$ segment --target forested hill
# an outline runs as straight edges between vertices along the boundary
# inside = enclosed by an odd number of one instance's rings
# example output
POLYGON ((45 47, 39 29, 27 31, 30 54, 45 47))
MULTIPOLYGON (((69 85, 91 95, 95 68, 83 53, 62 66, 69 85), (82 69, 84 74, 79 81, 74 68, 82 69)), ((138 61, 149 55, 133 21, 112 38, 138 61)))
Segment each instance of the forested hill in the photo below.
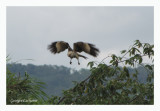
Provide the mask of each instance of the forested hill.
MULTIPOLYGON (((18 76, 19 72, 21 76, 25 76, 24 75, 26 71, 30 76, 43 82, 46 83, 46 87, 44 90, 48 95, 61 96, 62 94, 62 90, 66 90, 74 86, 73 82, 71 81, 81 81, 83 80, 90 75, 90 71, 86 69, 82 69, 78 71, 67 67, 54 65, 41 65, 37 66, 32 64, 25 65, 19 64, 7 64, 7 68, 13 73, 16 73, 18 76)), ((147 77, 147 73, 145 69, 142 67, 138 67, 138 71, 139 73, 138 77, 139 81, 144 83, 147 77)), ((134 72, 132 68, 129 68, 130 73, 134 72)))
POLYGON ((26 72, 32 77, 41 81, 42 82, 46 83, 46 88, 44 90, 48 95, 61 96, 62 92, 62 90, 66 90, 70 88, 74 85, 72 81, 80 81, 86 78, 90 74, 89 70, 85 69, 82 69, 78 71, 73 69, 62 66, 52 65, 41 65, 37 66, 32 64, 25 65, 19 64, 7 64, 8 69, 13 73, 16 73, 18 76, 19 72, 21 76, 24 76, 25 72, 26 72))

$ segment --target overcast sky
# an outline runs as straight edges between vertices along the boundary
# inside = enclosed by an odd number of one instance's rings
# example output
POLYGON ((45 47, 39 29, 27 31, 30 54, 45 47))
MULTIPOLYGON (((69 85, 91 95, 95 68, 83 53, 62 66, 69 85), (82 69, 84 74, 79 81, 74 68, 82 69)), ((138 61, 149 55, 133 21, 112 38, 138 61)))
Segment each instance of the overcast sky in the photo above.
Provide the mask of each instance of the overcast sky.
POLYGON ((24 64, 30 63, 38 65, 48 64, 55 65, 62 65, 73 68, 77 69, 82 68, 86 68, 87 63, 90 61, 101 61, 105 57, 111 54, 119 54, 119 51, 126 49, 137 39, 141 41, 153 44, 154 32, 154 20, 153 16, 154 12, 153 7, 113 7, 108 7, 8 7, 7 10, 7 55, 9 55, 13 62, 17 61, 24 64), (82 53, 90 59, 86 60, 80 59, 81 66, 78 66, 77 60, 73 59, 72 61, 72 65, 69 64, 70 58, 67 57, 67 50, 59 54, 54 55, 50 53, 47 49, 48 45, 55 41, 59 41, 62 40, 68 42, 72 48, 74 42, 81 41, 87 42, 95 44, 97 48, 101 51, 97 59, 93 57, 84 53, 82 53), (24 59, 33 59, 33 61, 27 60, 21 60, 24 59))

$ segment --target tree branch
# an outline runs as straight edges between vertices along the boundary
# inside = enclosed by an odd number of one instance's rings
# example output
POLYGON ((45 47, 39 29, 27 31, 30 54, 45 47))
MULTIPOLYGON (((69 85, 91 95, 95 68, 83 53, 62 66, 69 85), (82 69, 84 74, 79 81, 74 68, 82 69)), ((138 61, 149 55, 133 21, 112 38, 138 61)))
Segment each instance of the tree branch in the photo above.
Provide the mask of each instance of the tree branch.
MULTIPOLYGON (((132 48, 136 48, 134 46, 136 45, 134 44, 122 57, 122 59, 129 53, 132 48)), ((89 76, 85 79, 78 84, 80 84, 85 82, 91 78, 91 75, 89 76)), ((65 96, 61 98, 58 103, 59 104, 63 101, 65 100, 63 99, 67 98, 65 96)), ((127 60, 117 61, 118 63, 122 63, 128 60, 131 60, 129 59, 125 59, 127 60)), ((101 65, 101 62, 102 62, 107 58, 111 56, 108 56, 106 57, 100 62, 101 65)), ((136 97, 132 100, 128 103, 130 103, 135 100, 138 96, 136 97)), ((115 65, 112 64, 110 65, 108 65, 108 67, 113 66, 115 65)), ((146 55, 141 55, 141 57, 145 56, 146 55)), ((70 90, 73 91, 73 90, 75 87, 70 90)), ((141 64, 140 64, 140 65, 144 66, 141 64)), ((136 61, 135 60, 135 62, 136 62, 136 61)))

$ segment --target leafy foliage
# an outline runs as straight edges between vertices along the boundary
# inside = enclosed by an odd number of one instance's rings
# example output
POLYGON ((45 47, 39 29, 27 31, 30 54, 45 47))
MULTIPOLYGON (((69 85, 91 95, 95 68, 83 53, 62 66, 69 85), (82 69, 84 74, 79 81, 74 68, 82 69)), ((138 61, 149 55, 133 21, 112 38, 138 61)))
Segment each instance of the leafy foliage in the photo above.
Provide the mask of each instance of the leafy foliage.
POLYGON ((42 89, 46 85, 42 82, 36 80, 30 77, 28 73, 26 71, 25 74, 22 78, 19 72, 19 75, 17 76, 13 73, 11 73, 7 68, 7 104, 42 104, 43 102, 43 105, 45 101, 46 100, 44 99, 48 97, 46 94, 42 89))
MULTIPOLYGON (((128 51, 126 50, 122 50, 121 52, 122 56, 120 57, 119 57, 114 54, 109 57, 111 57, 110 64, 108 65, 103 62, 103 61, 97 65, 96 64, 95 62, 90 62, 89 61, 88 66, 90 66, 91 75, 88 77, 83 81, 79 83, 78 82, 74 82, 76 86, 68 90, 64 91, 64 97, 59 100, 58 104, 153 104, 154 97, 153 94, 154 84, 153 86, 154 66, 155 65, 151 64, 143 64, 143 57, 147 57, 152 60, 152 63, 154 62, 153 55, 154 57, 154 49, 153 51, 154 46, 147 43, 142 43, 138 40, 136 40, 134 44, 128 51), (146 75, 148 76, 147 79, 147 83, 140 83, 137 77, 141 74, 137 71, 137 65, 139 65, 145 68, 147 72, 146 75), (134 67, 135 71, 131 73, 129 72, 129 68, 126 66, 134 67), (118 65, 121 63, 125 64, 122 68, 118 65)), ((58 103, 53 101, 53 105, 58 103)))

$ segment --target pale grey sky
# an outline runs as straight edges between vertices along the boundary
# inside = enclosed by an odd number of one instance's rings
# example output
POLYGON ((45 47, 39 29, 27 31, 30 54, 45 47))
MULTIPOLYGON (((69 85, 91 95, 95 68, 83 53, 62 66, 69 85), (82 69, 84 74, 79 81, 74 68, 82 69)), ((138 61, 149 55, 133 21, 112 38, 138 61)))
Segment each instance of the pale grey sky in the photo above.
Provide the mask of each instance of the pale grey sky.
POLYGON ((154 32, 154 7, 106 7, 108 6, 102 7, 62 7, 56 6, 58 7, 7 7, 7 55, 11 55, 12 61, 17 61, 24 64, 30 63, 38 65, 48 64, 55 65, 62 65, 73 68, 77 69, 82 68, 86 68, 87 63, 93 60, 100 61, 109 54, 119 54, 119 51, 126 49, 138 38, 141 42, 145 42, 153 44, 154 32), (92 43, 96 45, 100 50, 101 52, 97 59, 89 55, 85 54, 89 59, 87 60, 80 59, 81 66, 77 66, 77 60, 73 59, 72 61, 72 65, 69 64, 70 58, 67 57, 67 50, 59 54, 53 55, 47 50, 47 46, 52 42, 62 40, 68 42, 72 47, 74 42, 81 41, 92 43), (33 59, 33 61, 25 60, 19 61, 19 60, 23 59, 33 59))

